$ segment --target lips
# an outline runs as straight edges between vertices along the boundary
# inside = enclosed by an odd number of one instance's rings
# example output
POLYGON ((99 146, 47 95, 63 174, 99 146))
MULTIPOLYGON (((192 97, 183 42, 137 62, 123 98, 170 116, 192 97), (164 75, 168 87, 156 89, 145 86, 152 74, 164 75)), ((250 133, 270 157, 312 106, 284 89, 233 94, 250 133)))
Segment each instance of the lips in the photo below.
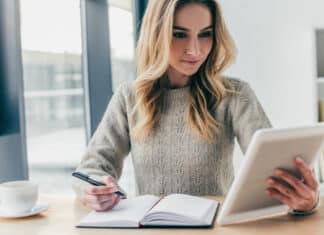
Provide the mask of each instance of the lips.
POLYGON ((182 62, 192 65, 194 65, 198 63, 200 61, 198 60, 182 60, 182 62))

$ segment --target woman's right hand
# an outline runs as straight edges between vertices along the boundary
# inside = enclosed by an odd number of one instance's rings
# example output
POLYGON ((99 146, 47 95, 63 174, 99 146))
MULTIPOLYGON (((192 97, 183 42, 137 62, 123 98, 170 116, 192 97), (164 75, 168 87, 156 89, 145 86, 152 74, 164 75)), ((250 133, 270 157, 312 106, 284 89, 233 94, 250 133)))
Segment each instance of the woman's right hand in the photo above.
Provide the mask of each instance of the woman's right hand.
POLYGON ((114 192, 118 190, 114 178, 111 176, 107 176, 100 181, 107 185, 105 186, 99 186, 87 185, 84 189, 84 193, 81 200, 83 204, 84 205, 96 211, 106 211, 111 209, 118 204, 121 199, 122 198, 118 195, 114 193, 114 192))

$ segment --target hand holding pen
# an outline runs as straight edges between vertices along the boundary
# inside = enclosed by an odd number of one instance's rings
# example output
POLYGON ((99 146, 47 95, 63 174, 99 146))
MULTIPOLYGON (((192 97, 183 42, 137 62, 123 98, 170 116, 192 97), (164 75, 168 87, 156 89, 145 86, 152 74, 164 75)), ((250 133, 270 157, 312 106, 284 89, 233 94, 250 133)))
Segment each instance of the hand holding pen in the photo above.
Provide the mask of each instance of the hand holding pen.
POLYGON ((89 183, 84 189, 84 193, 81 198, 82 203, 86 206, 94 210, 99 211, 106 211, 111 209, 118 204, 121 199, 121 196, 125 195, 118 191, 117 186, 113 177, 111 176, 107 176, 102 179, 101 182, 95 180, 86 175, 79 172, 74 172, 72 175, 76 177, 89 183))

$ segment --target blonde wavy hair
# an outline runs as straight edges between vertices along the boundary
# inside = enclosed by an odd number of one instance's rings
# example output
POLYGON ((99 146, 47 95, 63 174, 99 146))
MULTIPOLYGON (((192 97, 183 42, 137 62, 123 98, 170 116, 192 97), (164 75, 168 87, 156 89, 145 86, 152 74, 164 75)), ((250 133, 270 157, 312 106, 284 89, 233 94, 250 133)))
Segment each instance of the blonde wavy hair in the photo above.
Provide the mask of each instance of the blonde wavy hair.
POLYGON ((221 79, 221 72, 234 60, 236 53, 236 49, 233 41, 225 25, 220 7, 216 0, 150 0, 144 15, 136 50, 137 76, 135 83, 136 104, 134 109, 133 118, 136 111, 139 110, 140 117, 132 130, 132 135, 136 141, 142 141, 154 130, 155 124, 161 119, 162 102, 164 90, 161 86, 161 79, 166 76, 166 73, 169 66, 169 58, 170 48, 172 41, 174 17, 178 9, 187 4, 196 3, 205 5, 209 8, 213 19, 213 45, 210 53, 195 75, 195 79, 191 79, 190 88, 190 99, 188 100, 187 123, 190 128, 203 139, 209 142, 213 142, 221 125, 215 118, 212 112, 225 96, 229 92, 233 91, 231 84, 225 79, 221 79))

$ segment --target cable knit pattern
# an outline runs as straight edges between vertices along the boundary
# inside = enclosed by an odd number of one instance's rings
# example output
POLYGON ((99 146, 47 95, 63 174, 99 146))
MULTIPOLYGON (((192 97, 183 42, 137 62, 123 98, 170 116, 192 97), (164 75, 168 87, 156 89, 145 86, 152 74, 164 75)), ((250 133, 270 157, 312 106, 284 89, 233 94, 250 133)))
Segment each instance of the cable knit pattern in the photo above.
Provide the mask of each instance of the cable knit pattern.
MULTIPOLYGON (((187 101, 190 94, 189 87, 165 90, 162 115, 161 119, 156 126, 154 134, 151 134, 145 143, 137 143, 132 138, 132 123, 130 118, 135 102, 135 95, 134 82, 124 84, 115 92, 99 125, 77 170, 91 175, 102 176, 109 174, 117 179, 121 176, 124 159, 130 151, 134 166, 137 190, 137 195, 145 194, 166 195, 172 193, 185 193, 195 195, 222 195, 226 194, 233 180, 234 175, 232 159, 235 136, 244 154, 253 134, 257 129, 272 127, 257 98, 247 82, 231 78, 226 78, 233 84, 238 93, 237 95, 228 94, 213 112, 216 118, 223 126, 214 144, 210 144, 196 136, 186 124, 187 101)), ((74 184, 76 190, 83 186, 75 179, 74 184)))

